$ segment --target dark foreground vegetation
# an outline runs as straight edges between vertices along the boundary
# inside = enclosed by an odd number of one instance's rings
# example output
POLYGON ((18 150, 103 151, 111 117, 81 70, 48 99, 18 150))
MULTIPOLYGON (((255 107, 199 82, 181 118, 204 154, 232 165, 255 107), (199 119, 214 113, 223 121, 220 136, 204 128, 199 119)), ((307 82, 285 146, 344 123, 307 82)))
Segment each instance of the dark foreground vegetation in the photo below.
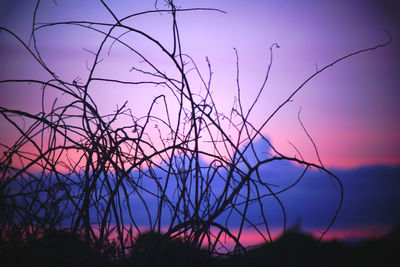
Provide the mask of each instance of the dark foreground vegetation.
POLYGON ((109 251, 100 251, 93 245, 88 243, 81 237, 76 234, 64 231, 56 231, 38 240, 32 240, 20 246, 7 246, 2 244, 0 255, 2 266, 116 266, 120 267, 131 266, 396 266, 399 262, 398 256, 400 236, 400 227, 397 227, 387 235, 380 238, 366 240, 355 243, 348 243, 341 241, 318 241, 309 234, 293 229, 270 244, 264 245, 248 250, 247 254, 233 255, 220 257, 216 255, 209 255, 207 251, 202 249, 197 249, 177 238, 171 239, 154 232, 148 232, 138 237, 135 243, 130 249, 125 259, 113 260, 111 254, 113 250, 110 246, 109 251))

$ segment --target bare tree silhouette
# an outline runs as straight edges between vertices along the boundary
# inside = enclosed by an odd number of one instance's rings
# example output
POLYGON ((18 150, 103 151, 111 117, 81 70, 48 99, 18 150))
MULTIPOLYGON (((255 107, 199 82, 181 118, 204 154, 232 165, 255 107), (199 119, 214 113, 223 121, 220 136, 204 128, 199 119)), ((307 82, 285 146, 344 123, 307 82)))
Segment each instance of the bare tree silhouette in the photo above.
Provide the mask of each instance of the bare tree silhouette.
MULTIPOLYGON (((294 187, 311 167, 327 173, 340 189, 340 203, 321 237, 330 229, 342 205, 343 189, 340 180, 319 162, 315 163, 284 155, 274 148, 262 131, 269 122, 307 83, 330 67, 355 55, 387 46, 392 39, 384 43, 348 54, 317 70, 297 88, 257 127, 249 119, 268 80, 273 60, 273 53, 279 44, 271 44, 269 65, 263 83, 249 108, 245 108, 241 98, 242 92, 238 81, 235 103, 229 116, 219 112, 211 92, 213 73, 209 62, 206 76, 190 56, 183 53, 177 15, 181 12, 224 12, 209 8, 179 8, 170 0, 166 1, 167 6, 161 10, 155 2, 155 9, 119 18, 104 1, 100 1, 114 22, 78 21, 61 21, 38 24, 37 17, 41 4, 39 0, 34 11, 31 41, 29 45, 13 32, 5 28, 0 30, 18 42, 51 78, 47 80, 34 79, 0 80, 1 84, 41 85, 42 91, 42 110, 35 113, 0 106, 0 114, 19 134, 16 143, 2 143, 0 193, 0 226, 1 246, 20 244, 60 229, 67 229, 84 237, 86 241, 101 251, 111 251, 108 256, 115 259, 124 259, 131 249, 135 249, 135 238, 146 230, 157 234, 157 240, 177 238, 192 248, 193 255, 202 248, 210 255, 223 255, 231 253, 247 253, 241 237, 245 228, 254 229, 266 243, 272 240, 264 199, 273 198, 280 207, 283 217, 282 229, 286 232, 286 211, 279 194, 294 187), (95 51, 91 51, 93 59, 88 65, 89 73, 85 79, 65 80, 54 72, 43 57, 36 41, 38 31, 59 26, 79 27, 103 37, 95 51), (100 84, 110 88, 121 85, 147 88, 151 85, 162 89, 149 106, 145 116, 136 117, 125 103, 110 114, 101 114, 90 90, 100 84), (130 81, 97 76, 97 70, 113 46, 122 46, 142 62, 131 69, 135 78, 130 81), (261 167, 278 161, 287 161, 303 166, 304 170, 294 183, 277 191, 261 173, 261 167), (155 37, 132 26, 130 20, 150 14, 171 16, 172 22, 172 42, 166 46, 155 37), (155 63, 123 36, 137 36, 152 44, 175 70, 171 71, 155 63), (63 101, 54 101, 49 108, 45 100, 49 90, 63 96, 63 101), (272 154, 258 152, 254 144, 256 139, 272 148, 272 154), (250 209, 257 209, 262 221, 254 221, 248 214, 250 209), (198 90, 190 78, 194 73, 201 82, 202 90, 198 90), (117 122, 119 118, 130 119, 130 124, 121 125, 117 122), (236 243, 234 248, 225 247, 226 238, 236 243), (234 218, 240 218, 236 231, 232 230, 234 218), (211 145, 213 149, 204 149, 204 143, 211 145)), ((239 79, 239 57, 237 53, 237 79, 239 79)), ((176 256, 188 257, 191 253, 176 256)))

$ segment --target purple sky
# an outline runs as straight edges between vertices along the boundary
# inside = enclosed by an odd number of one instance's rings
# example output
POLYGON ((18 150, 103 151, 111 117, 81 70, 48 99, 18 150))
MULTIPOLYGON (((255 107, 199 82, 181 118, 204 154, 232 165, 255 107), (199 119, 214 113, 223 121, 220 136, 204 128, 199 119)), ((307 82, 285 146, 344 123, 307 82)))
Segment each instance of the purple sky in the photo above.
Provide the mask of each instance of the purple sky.
MULTIPOLYGON (((269 60, 269 47, 274 43, 279 43, 280 49, 274 49, 274 59, 269 81, 250 119, 256 125, 260 125, 298 86, 318 69, 340 57, 352 52, 386 42, 388 38, 384 30, 390 31, 393 41, 388 47, 356 56, 334 66, 315 78, 300 91, 289 104, 280 111, 263 132, 279 150, 291 156, 298 155, 288 141, 296 145, 306 160, 317 161, 313 147, 300 125, 297 116, 300 106, 302 121, 318 147, 322 159, 326 166, 335 168, 345 180, 351 193, 361 188, 359 194, 348 198, 343 214, 338 220, 339 226, 369 225, 393 223, 400 218, 390 215, 399 212, 392 202, 398 199, 399 194, 390 190, 391 186, 398 184, 399 169, 356 169, 346 172, 338 169, 356 168, 367 165, 400 165, 400 38, 399 6, 392 1, 343 0, 329 1, 308 0, 304 1, 258 0, 242 1, 236 0, 224 1, 176 1, 181 7, 210 7, 225 10, 227 14, 215 12, 196 12, 178 14, 184 52, 192 56, 204 75, 208 76, 206 58, 210 60, 213 72, 212 94, 220 111, 229 116, 236 94, 235 46, 239 55, 240 77, 244 106, 249 107, 263 81, 269 60), (376 204, 369 210, 363 208, 363 200, 375 192, 375 185, 383 189, 369 200, 376 204), (349 179, 362 176, 369 173, 376 174, 364 180, 371 186, 360 187, 361 180, 353 180, 352 184, 349 179), (344 219, 357 210, 360 215, 350 222, 344 219), (387 174, 388 179, 382 180, 377 170, 387 174)), ((38 44, 46 61, 63 79, 71 81, 79 76, 84 80, 87 75, 86 62, 92 59, 92 55, 82 48, 94 50, 102 37, 78 28, 59 27, 52 29, 46 29, 38 33, 38 44)), ((160 93, 160 88, 123 86, 110 88, 97 84, 90 88, 102 114, 107 114, 126 101, 136 116, 144 115, 153 98, 160 93)), ((11 78, 46 78, 44 72, 8 34, 1 32, 0 37, 0 80, 11 78)), ((44 22, 87 19, 96 21, 112 19, 102 6, 95 1, 58 1, 45 0, 38 19, 44 22)), ((28 43, 34 5, 33 1, 19 1, 3 0, 0 4, 0 24, 18 33, 28 43)), ((0 84, 0 106, 22 109, 33 112, 40 111, 40 88, 35 87, 7 86, 0 84)), ((120 46, 115 45, 98 70, 97 76, 125 79, 132 78, 130 68, 137 65, 139 60, 120 46)), ((170 18, 166 15, 151 14, 129 21, 130 25, 146 31, 170 48, 170 18)), ((153 1, 108 1, 118 17, 153 8, 153 1)), ((172 71, 170 64, 160 55, 159 51, 136 36, 130 35, 123 38, 145 53, 167 72, 172 71)), ((1 142, 15 138, 15 134, 4 119, 0 118, 1 142)), ((295 192, 295 197, 287 199, 288 208, 294 210, 300 205, 306 205, 310 199, 304 198, 304 202, 293 204, 297 196, 295 192)), ((295 212, 291 215, 292 222, 299 216, 314 219, 309 213, 299 214, 295 212)), ((327 223, 314 220, 304 223, 312 227, 315 222, 319 227, 327 223)), ((200 93, 200 83, 194 79, 193 83, 200 93)), ((331 213, 327 212, 319 220, 327 220, 331 213)), ((322 207, 315 207, 314 213, 325 211, 322 207)), ((317 201, 319 194, 311 196, 317 201)), ((49 92, 50 99, 56 96, 49 92)))
MULTIPOLYGON (((288 141, 296 145, 306 159, 316 160, 313 148, 300 126, 296 116, 301 106, 304 124, 318 146, 322 159, 327 166, 344 167, 353 167, 372 164, 400 164, 400 106, 399 59, 400 52, 398 22, 389 1, 349 1, 179 1, 178 5, 185 7, 210 7, 222 9, 228 14, 213 12, 197 12, 180 14, 178 18, 184 51, 195 59, 203 74, 207 74, 205 56, 209 58, 214 72, 212 90, 220 112, 229 113, 236 95, 235 78, 235 56, 233 47, 237 48, 240 59, 240 77, 244 106, 249 106, 263 81, 269 58, 269 47, 276 42, 282 48, 274 50, 274 61, 269 81, 251 119, 255 125, 259 124, 296 88, 319 68, 348 53, 387 41, 386 29, 393 35, 393 43, 386 48, 354 57, 333 67, 310 82, 271 122, 263 131, 278 148, 290 155, 297 154, 288 141)), ((38 43, 50 65, 63 77, 68 80, 87 75, 85 60, 91 60, 90 54, 81 48, 94 49, 99 36, 77 28, 58 27, 44 30, 38 34, 38 43)), ((58 5, 44 0, 38 21, 74 20, 85 19, 113 21, 102 6, 93 1, 57 1, 58 5)), ((1 51, 0 77, 38 77, 40 68, 29 60, 26 54, 8 38, 7 34, 2 34, 0 39, 1 51)), ((142 91, 126 88, 113 88, 112 95, 109 88, 97 88, 94 95, 104 113, 128 100, 131 108, 139 114, 145 111, 154 95, 159 93, 158 88, 146 90, 147 96, 142 91)), ((0 23, 21 34, 24 40, 28 40, 34 4, 23 1, 3 1, 0 5, 0 23)), ((100 70, 98 74, 117 78, 128 78, 135 58, 126 57, 127 51, 116 45, 100 70)), ((168 48, 170 23, 169 17, 152 14, 131 21, 132 25, 158 37, 168 48)), ((129 3, 125 1, 113 1, 111 5, 119 18, 134 12, 153 9, 152 1, 137 1, 129 3)), ((2 87, 0 104, 7 106, 18 105, 27 101, 32 104, 37 92, 33 90, 31 95, 25 91, 22 99, 19 89, 8 90, 2 87)), ((136 46, 151 55, 157 54, 157 50, 138 41, 136 46)), ((164 59, 152 57, 160 64, 164 64, 167 71, 171 68, 164 59)), ((131 40, 138 37, 131 36, 125 40, 131 40)))

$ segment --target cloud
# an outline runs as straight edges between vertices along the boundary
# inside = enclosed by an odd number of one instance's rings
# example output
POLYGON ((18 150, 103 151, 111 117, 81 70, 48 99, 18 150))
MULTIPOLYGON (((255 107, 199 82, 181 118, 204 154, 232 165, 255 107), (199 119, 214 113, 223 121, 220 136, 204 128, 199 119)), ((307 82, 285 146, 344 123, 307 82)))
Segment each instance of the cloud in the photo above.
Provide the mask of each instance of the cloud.
MULTIPOLYGON (((400 186, 400 165, 398 166, 367 166, 349 170, 343 169, 330 169, 342 182, 344 190, 343 205, 334 224, 334 228, 365 227, 379 225, 392 225, 400 222, 400 209, 398 205, 400 201, 400 194, 397 190, 400 186)), ((293 225, 300 220, 303 228, 324 230, 329 224, 339 204, 340 198, 339 184, 325 173, 315 169, 310 169, 294 187, 278 195, 285 209, 288 226, 293 225)), ((304 171, 304 167, 292 163, 288 161, 274 161, 266 164, 260 168, 260 177, 264 183, 268 183, 274 192, 278 192, 289 185, 294 184, 304 171)), ((282 209, 278 202, 272 195, 262 199, 263 210, 270 226, 274 228, 282 227, 283 221, 282 209)), ((260 159, 268 157, 271 149, 266 141, 255 141, 254 150, 250 148, 245 152, 245 157, 251 164, 255 164, 257 155, 260 159)), ((255 223, 262 223, 260 205, 254 204, 248 207, 247 215, 248 219, 255 223)), ((212 184, 213 189, 217 196, 225 185, 224 177, 216 177, 212 184)), ((241 218, 238 213, 233 212, 230 216, 229 226, 235 227, 240 224, 241 218)), ((173 200, 177 189, 176 179, 170 179, 171 184, 168 188, 167 193, 173 200)), ((144 208, 140 209, 140 203, 132 200, 138 208, 135 214, 142 214, 139 218, 146 218, 144 208)), ((142 185, 150 190, 152 185, 143 179, 142 185)), ((225 222, 227 214, 222 214, 218 220, 221 223, 225 222)), ((148 200, 149 207, 157 206, 156 201, 148 200)), ((270 193, 267 188, 260 189, 260 194, 266 194, 270 193)), ((163 172, 155 170, 159 177, 166 176, 163 172)), ((169 222, 166 216, 163 221, 169 222)), ((243 211, 243 205, 238 208, 243 211)), ((208 165, 204 161, 200 164, 208 165)), ((243 163, 241 167, 245 169, 243 163)), ((227 173, 222 171, 222 175, 227 173)), ((168 212, 163 214, 167 216, 168 212)))
MULTIPOLYGON (((259 195, 270 194, 270 190, 277 192, 299 181, 294 187, 278 195, 287 215, 287 226, 294 225, 300 218, 303 229, 322 230, 328 226, 339 204, 340 194, 338 184, 326 174, 315 169, 308 170, 304 177, 298 181, 304 171, 304 167, 285 161, 269 162, 260 168, 259 178, 270 187, 259 188, 259 195)), ((375 226, 390 226, 400 222, 400 194, 398 190, 400 186, 400 165, 396 166, 367 166, 349 170, 339 169, 330 170, 342 181, 344 192, 343 206, 334 225, 334 229, 344 229, 375 226)), ((153 224, 158 210, 159 199, 151 194, 158 192, 157 184, 165 185, 167 168, 162 171, 161 167, 152 169, 152 175, 149 170, 142 170, 142 173, 132 172, 126 189, 129 194, 130 214, 126 202, 123 202, 121 213, 127 223, 133 218, 138 225, 148 226, 150 222, 148 212, 150 212, 153 224)), ((189 215, 193 211, 191 206, 188 202, 189 195, 179 201, 178 187, 182 187, 183 179, 194 179, 190 166, 184 166, 180 163, 178 156, 173 167, 176 173, 169 177, 167 190, 165 192, 172 205, 179 204, 182 211, 185 204, 189 215)), ((268 196, 261 199, 262 210, 271 228, 281 228, 283 224, 283 215, 282 208, 276 198, 272 196, 268 196)), ((211 183, 213 193, 208 196, 212 205, 219 196, 225 186, 225 175, 230 171, 221 166, 220 175, 215 175, 211 183)), ((254 224, 263 222, 260 209, 260 204, 255 201, 248 207, 247 218, 254 224)), ((268 157, 269 148, 267 143, 256 142, 254 149, 255 153, 261 158, 268 157)), ((165 225, 169 224, 173 211, 172 206, 163 205, 162 222, 165 225)), ((229 226, 234 228, 240 225, 241 217, 235 210, 230 216, 229 226)), ((202 172, 205 179, 211 179, 213 168, 203 168, 202 172)), ((251 164, 256 163, 254 154, 249 150, 244 154, 251 164)), ((219 215, 218 222, 224 223, 228 215, 228 211, 219 215)), ((238 202, 244 201, 247 189, 242 189, 238 202)), ((17 183, 10 185, 9 189, 16 191, 22 188, 17 183)), ((194 190, 194 183, 186 182, 187 190, 194 190)), ((241 177, 235 175, 236 181, 230 181, 231 185, 237 184, 241 177)), ((256 197, 255 187, 252 187, 251 196, 256 197)), ((238 210, 243 211, 245 205, 239 205, 238 210)), ((201 162, 202 167, 207 166, 207 162, 201 162)), ((191 199, 195 195, 193 191, 190 195, 191 199)), ((181 219, 185 220, 184 216, 180 213, 181 219)), ((71 189, 74 195, 77 191, 71 189)), ((121 197, 125 194, 121 191, 121 197)), ((92 218, 96 218, 94 212, 92 218)))
MULTIPOLYGON (((400 194, 398 190, 400 186, 400 166, 367 166, 349 170, 335 169, 331 171, 339 177, 343 185, 344 191, 343 205, 340 211, 334 226, 338 228, 342 228, 377 225, 392 225, 400 222, 400 194)), ((340 196, 337 185, 334 184, 327 175, 315 170, 311 170, 305 176, 294 188, 280 196, 282 201, 285 205, 288 216, 288 224, 294 224, 298 218, 302 219, 303 228, 322 228, 327 226, 334 213, 339 201, 340 196)), ((284 178, 287 172, 283 171, 281 173, 275 172, 275 179, 284 178)), ((290 168, 294 170, 300 167, 293 165, 290 168)))

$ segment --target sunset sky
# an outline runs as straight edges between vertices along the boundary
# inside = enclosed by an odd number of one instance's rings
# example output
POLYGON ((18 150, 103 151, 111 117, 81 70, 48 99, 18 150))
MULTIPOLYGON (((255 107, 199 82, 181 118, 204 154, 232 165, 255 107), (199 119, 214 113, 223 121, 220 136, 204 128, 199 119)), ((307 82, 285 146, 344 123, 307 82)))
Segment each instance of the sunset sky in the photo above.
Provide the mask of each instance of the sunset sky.
MULTIPOLYGON (((393 42, 386 48, 356 56, 329 69, 307 84, 290 104, 280 111, 264 132, 280 150, 295 156, 296 152, 288 142, 294 143, 308 160, 315 160, 314 150, 300 126, 296 115, 301 107, 304 124, 318 146, 323 161, 327 166, 344 167, 354 167, 373 164, 391 165, 400 163, 400 113, 399 62, 398 23, 388 1, 204 1, 177 2, 183 7, 210 7, 220 9, 228 13, 208 12, 183 13, 178 18, 184 52, 192 56, 205 74, 207 73, 205 57, 209 58, 214 73, 212 89, 215 101, 222 111, 229 115, 236 93, 235 81, 235 58, 234 47, 239 51, 240 77, 244 100, 250 103, 263 81, 269 59, 269 47, 274 43, 279 43, 280 49, 274 49, 274 60, 269 81, 251 120, 257 123, 265 118, 307 78, 319 68, 348 53, 388 41, 386 30, 393 35, 393 42)), ((62 27, 40 31, 38 42, 46 57, 58 74, 71 79, 85 75, 85 62, 91 56, 81 48, 89 49, 100 39, 94 34, 83 35, 82 29, 62 27)), ((44 22, 87 19, 113 21, 104 9, 93 1, 55 1, 43 1, 39 20, 44 22)), ((1 37, 2 54, 1 77, 37 77, 39 66, 30 65, 20 47, 3 33, 1 37), (25 68, 20 66, 23 59, 25 68)), ((28 42, 34 4, 23 1, 2 1, 0 8, 1 24, 22 35, 23 39, 28 42)), ((169 17, 152 14, 138 19, 134 24, 163 40, 168 48, 169 34, 169 17)), ((114 88, 113 95, 103 89, 97 96, 104 112, 127 100, 130 106, 135 110, 138 91, 114 88)), ((133 12, 153 9, 152 1, 136 1, 128 4, 124 1, 113 1, 110 5, 121 18, 133 12)), ((116 46, 112 59, 106 68, 107 75, 114 66, 118 67, 119 78, 129 74, 130 62, 124 59, 125 49, 116 46)), ((10 105, 23 102, 20 92, 2 89, 0 103, 10 105)), ((24 91, 24 98, 31 100, 30 94, 24 91)), ((145 105, 136 109, 145 111, 145 105)))
MULTIPOLYGON (((395 1, 361 0, 340 0, 332 1, 306 0, 300 1, 262 0, 198 0, 194 1, 175 1, 182 8, 207 7, 219 9, 227 12, 201 11, 178 13, 178 20, 183 51, 193 57, 202 73, 208 75, 206 56, 210 61, 213 73, 212 92, 219 111, 229 116, 236 95, 236 58, 234 48, 239 52, 240 80, 244 106, 249 107, 263 82, 270 58, 270 47, 276 42, 280 48, 273 48, 273 63, 268 83, 250 119, 255 125, 259 125, 304 81, 318 70, 346 54, 387 42, 389 38, 385 30, 393 36, 393 42, 386 47, 352 57, 328 69, 309 82, 286 106, 281 109, 262 132, 271 139, 275 147, 289 156, 299 156, 290 143, 295 144, 307 160, 318 162, 313 147, 298 121, 298 113, 301 107, 301 120, 317 145, 323 164, 341 174, 349 185, 352 177, 358 181, 348 187, 351 193, 344 214, 351 214, 355 209, 360 212, 360 217, 350 222, 339 218, 339 225, 355 227, 362 224, 364 228, 395 223, 400 217, 392 215, 400 211, 393 203, 399 199, 399 193, 390 190, 391 186, 399 185, 400 141, 400 35, 399 5, 395 1), (375 201, 370 210, 360 210, 362 202, 358 196, 375 201), (377 165, 383 165, 381 172, 364 171, 377 165), (364 179, 367 185, 363 186, 360 174, 375 173, 364 179), (380 173, 388 173, 390 179, 383 181, 380 173), (372 180, 382 182, 378 189, 372 180), (371 196, 376 190, 383 193, 371 196), (387 215, 379 214, 384 209, 387 215)), ((86 61, 92 59, 87 50, 94 49, 101 39, 99 35, 74 27, 60 26, 41 30, 37 37, 39 46, 47 63, 64 79, 71 81, 78 77, 83 79, 87 76, 86 61)), ((73 20, 88 20, 114 22, 112 18, 97 1, 43 0, 39 14, 38 22, 47 22, 73 20)), ((6 32, 0 32, 0 80, 47 77, 38 64, 6 32)), ((106 114, 128 100, 128 106, 139 116, 145 113, 154 96, 159 94, 159 88, 134 88, 123 86, 103 89, 101 85, 92 93, 102 113, 106 114)), ((0 25, 14 31, 28 44, 35 1, 6 0, 0 2, 0 25)), ((39 109, 41 97, 39 88, 25 88, 0 84, 0 106, 34 111, 39 109)), ((129 57, 129 51, 116 44, 97 75, 112 78, 129 79, 131 67, 140 64, 137 59, 129 57)), ((157 38, 167 47, 171 47, 171 21, 169 15, 155 13, 132 19, 129 23, 157 38)), ((154 1, 126 1, 107 1, 119 18, 138 12, 154 8, 154 1)), ((125 40, 130 41, 155 60, 168 72, 170 67, 164 58, 157 58, 158 50, 127 35, 125 40)), ((0 138, 3 143, 14 138, 10 125, 0 117, 0 138)), ((293 213, 292 222, 299 216, 315 218, 311 215, 293 213)), ((313 222, 305 220, 305 226, 314 227, 313 222)), ((163 1, 159 0, 158 7, 163 8, 163 1)), ((320 219, 319 226, 327 222, 320 219)), ((316 207, 314 213, 318 212, 320 207, 316 207)))

